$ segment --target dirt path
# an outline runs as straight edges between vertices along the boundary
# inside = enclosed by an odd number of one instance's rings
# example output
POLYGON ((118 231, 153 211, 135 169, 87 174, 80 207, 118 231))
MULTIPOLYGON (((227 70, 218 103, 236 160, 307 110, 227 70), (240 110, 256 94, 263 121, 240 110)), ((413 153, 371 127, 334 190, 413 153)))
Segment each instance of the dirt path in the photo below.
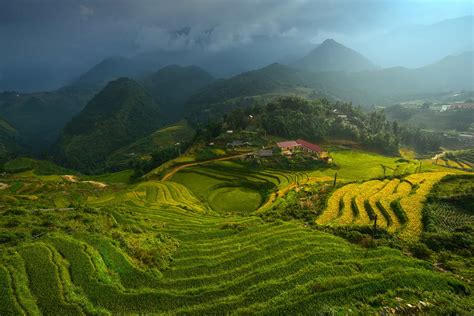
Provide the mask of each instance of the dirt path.
POLYGON ((188 163, 175 167, 168 172, 168 173, 160 180, 165 181, 169 179, 176 173, 181 170, 189 167, 208 163, 218 161, 230 160, 241 157, 245 157, 248 153, 243 153, 245 154, 241 154, 232 156, 228 156, 210 159, 208 160, 189 163, 188 163))

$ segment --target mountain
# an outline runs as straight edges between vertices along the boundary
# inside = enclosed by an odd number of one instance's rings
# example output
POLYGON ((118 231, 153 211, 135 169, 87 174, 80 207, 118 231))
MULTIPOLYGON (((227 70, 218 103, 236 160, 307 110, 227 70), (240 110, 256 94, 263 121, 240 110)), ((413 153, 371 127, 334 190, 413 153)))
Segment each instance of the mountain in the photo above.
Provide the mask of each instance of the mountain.
POLYGON ((111 81, 123 77, 135 77, 141 75, 146 71, 144 66, 131 59, 118 56, 119 57, 110 57, 103 60, 97 64, 73 82, 72 86, 84 88, 101 88, 111 81))
POLYGON ((249 105, 256 101, 263 102, 285 95, 297 95, 309 98, 319 98, 323 97, 335 100, 348 101, 355 104, 370 105, 374 104, 387 105, 406 100, 411 100, 421 95, 443 92, 467 90, 474 90, 474 57, 472 51, 456 56, 449 56, 436 63, 423 67, 415 69, 399 67, 368 71, 350 72, 342 71, 320 72, 310 72, 278 64, 273 64, 258 70, 247 72, 226 80, 218 80, 191 96, 188 101, 187 107, 190 111, 189 120, 194 123, 224 114, 236 107, 249 105))
POLYGON ((141 84, 156 98, 168 119, 173 120, 180 118, 183 114, 184 109, 183 107, 189 96, 208 85, 215 80, 210 74, 201 68, 196 66, 184 66, 173 65, 165 67, 143 79, 141 84))
POLYGON ((171 148, 178 153, 179 148, 175 145, 179 143, 183 145, 192 141, 196 131, 184 120, 163 127, 140 139, 113 152, 107 159, 107 165, 124 169, 130 166, 130 163, 134 160, 148 160, 154 153, 171 148))
POLYGON ((74 87, 65 87, 58 90, 49 92, 28 93, 24 94, 15 92, 6 92, 0 93, 0 115, 13 124, 24 137, 26 142, 33 151, 42 151, 49 147, 57 138, 60 132, 68 121, 81 110, 87 102, 93 95, 95 90, 85 89, 81 89, 74 87))
POLYGON ((15 157, 19 153, 23 151, 22 145, 20 145, 21 141, 19 132, 8 122, 0 117, 0 163, 5 162, 15 157))
POLYGON ((359 50, 378 64, 387 67, 402 66, 412 68, 419 68, 431 63, 434 63, 448 55, 457 55, 467 51, 474 50, 473 34, 474 26, 474 15, 470 15, 456 18, 443 20, 429 25, 412 25, 399 28, 390 31, 373 38, 369 41, 360 45, 359 50))
POLYGON ((69 167, 86 172, 102 171, 106 169, 105 161, 108 155, 115 150, 133 142, 157 129, 163 121, 159 108, 151 95, 145 91, 143 87, 133 80, 126 78, 121 78, 111 82, 92 99, 81 112, 68 123, 64 129, 56 146, 55 155, 57 161, 69 167))
POLYGON ((25 137, 25 141, 31 146, 33 151, 40 152, 44 151, 56 141, 61 131, 68 122, 84 108, 88 101, 110 81, 119 77, 144 74, 144 66, 129 59, 121 57, 112 57, 104 60, 85 73, 72 83, 57 90, 52 91, 29 93, 7 92, 0 93, 0 115, 10 121, 25 137))
POLYGON ((344 78, 340 78, 341 84, 346 84, 355 89, 363 91, 374 97, 383 97, 388 101, 396 102, 418 94, 434 93, 467 90, 474 90, 474 52, 468 52, 463 54, 455 56, 448 56, 437 62, 430 65, 414 69, 399 67, 384 69, 379 71, 363 72, 348 75, 344 78))
POLYGON ((357 52, 331 39, 327 39, 321 44, 302 58, 293 63, 292 66, 303 70, 315 72, 340 71, 354 72, 366 70, 374 70, 376 68, 372 62, 357 52))
POLYGON ((204 89, 191 96, 188 102, 193 107, 205 104, 210 104, 223 101, 234 98, 249 96, 259 95, 283 90, 297 86, 305 86, 308 82, 308 78, 307 74, 285 65, 275 63, 263 68, 243 73, 229 79, 221 79, 216 81, 204 89))

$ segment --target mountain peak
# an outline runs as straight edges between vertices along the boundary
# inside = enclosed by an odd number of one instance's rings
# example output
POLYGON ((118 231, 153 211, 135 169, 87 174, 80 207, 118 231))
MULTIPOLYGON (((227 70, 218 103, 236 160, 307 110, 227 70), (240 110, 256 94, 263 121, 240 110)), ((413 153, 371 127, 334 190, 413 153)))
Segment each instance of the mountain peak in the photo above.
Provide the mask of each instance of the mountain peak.
POLYGON ((301 59, 292 64, 297 68, 315 72, 339 71, 354 72, 366 70, 373 70, 375 67, 370 60, 353 50, 337 42, 333 39, 327 39, 301 59))
POLYGON ((323 41, 320 46, 327 45, 332 45, 336 44, 341 45, 343 45, 339 43, 333 39, 327 39, 323 41))

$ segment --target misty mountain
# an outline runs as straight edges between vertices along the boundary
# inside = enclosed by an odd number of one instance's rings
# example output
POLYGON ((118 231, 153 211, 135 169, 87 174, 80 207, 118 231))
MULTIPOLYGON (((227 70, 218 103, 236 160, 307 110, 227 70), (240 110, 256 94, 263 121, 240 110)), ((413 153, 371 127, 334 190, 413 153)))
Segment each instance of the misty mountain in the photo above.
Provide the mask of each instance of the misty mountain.
POLYGON ((60 132, 67 122, 82 109, 87 102, 93 95, 94 91, 86 89, 81 89, 70 87, 65 87, 55 91, 47 92, 29 93, 25 94, 14 92, 6 92, 0 93, 0 115, 13 124, 25 138, 25 141, 31 146, 33 151, 42 150, 57 139, 60 132))
POLYGON ((72 86, 84 88, 101 88, 111 81, 123 77, 136 77, 142 75, 146 70, 145 66, 131 59, 118 56, 119 57, 113 57, 107 58, 95 65, 72 83, 72 86))
POLYGON ((349 86, 353 89, 364 91, 376 101, 384 104, 401 101, 412 98, 417 95, 439 92, 444 92, 466 90, 474 90, 474 52, 468 52, 457 56, 449 56, 437 62, 427 66, 415 69, 409 69, 401 67, 390 68, 377 71, 356 73, 347 75, 340 75, 340 82, 349 86))
POLYGON ((189 96, 206 86, 215 80, 210 74, 201 68, 196 66, 184 66, 172 65, 163 68, 143 79, 142 83, 144 87, 158 102, 163 110, 164 114, 169 120, 177 119, 183 115, 183 107, 189 96))
POLYGON ((298 95, 308 98, 319 98, 323 97, 331 99, 352 102, 356 104, 369 105, 373 104, 387 105, 415 98, 421 95, 443 92, 465 90, 474 90, 473 52, 453 56, 449 56, 436 63, 416 69, 411 69, 400 67, 368 71, 352 72, 341 71, 321 72, 309 72, 283 65, 275 64, 253 71, 247 72, 226 80, 218 80, 190 97, 187 106, 194 111, 190 118, 204 119, 214 116, 218 113, 223 114, 236 107, 248 105, 257 100, 261 101, 265 98, 286 95, 298 95))
POLYGON ((115 150, 147 135, 158 128, 162 124, 163 119, 159 109, 153 97, 141 86, 133 80, 126 78, 121 78, 111 82, 92 99, 81 112, 66 125, 59 139, 56 150, 56 158, 61 164, 87 172, 106 169, 105 161, 108 155, 115 150))
POLYGON ((467 16, 444 20, 430 25, 418 25, 402 27, 373 38, 368 42, 360 45, 359 49, 377 63, 386 67, 403 66, 412 68, 421 67, 439 60, 448 55, 457 55, 467 51, 474 50, 473 42, 474 34, 474 15, 467 16))
POLYGON ((251 71, 240 74, 229 79, 221 79, 216 81, 204 89, 191 96, 188 102, 192 108, 200 105, 211 104, 224 101, 230 99, 241 97, 258 95, 280 91, 298 86, 304 86, 309 83, 309 79, 308 74, 288 66, 275 63, 260 69, 251 71))
POLYGON ((291 64, 292 66, 302 70, 316 72, 339 71, 356 72, 366 70, 373 70, 376 68, 372 62, 357 52, 331 39, 324 40, 325 41, 302 58, 291 64))

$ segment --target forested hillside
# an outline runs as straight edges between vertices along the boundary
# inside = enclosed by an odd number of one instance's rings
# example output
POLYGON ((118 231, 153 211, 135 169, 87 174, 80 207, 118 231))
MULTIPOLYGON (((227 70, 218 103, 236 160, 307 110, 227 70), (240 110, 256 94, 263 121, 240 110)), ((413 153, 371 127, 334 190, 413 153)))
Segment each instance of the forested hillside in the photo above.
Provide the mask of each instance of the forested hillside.
MULTIPOLYGON (((289 139, 301 138, 319 142, 332 139, 342 139, 351 140, 361 144, 367 148, 373 149, 388 154, 397 154, 400 138, 400 131, 397 123, 392 123, 386 120, 383 112, 377 111, 366 113, 348 103, 336 102, 331 102, 326 99, 311 101, 296 97, 284 97, 264 105, 256 105, 241 109, 236 109, 226 115, 223 121, 219 123, 227 128, 239 130, 245 129, 250 126, 254 129, 260 129, 268 135, 273 135, 289 139)), ((215 129, 215 122, 211 122, 210 127, 215 129)))
POLYGON ((20 136, 18 132, 11 124, 4 120, 5 119, 0 118, 0 163, 3 163, 13 158, 24 151, 20 144, 21 140, 20 136))
POLYGON ((460 55, 449 57, 437 63, 417 69, 396 68, 355 72, 311 72, 277 64, 273 64, 258 70, 247 72, 226 80, 219 80, 196 93, 189 98, 187 107, 195 112, 191 116, 196 117, 223 114, 237 107, 249 105, 245 97, 264 96, 270 94, 290 95, 301 94, 308 98, 326 98, 363 105, 390 105, 394 103, 419 97, 432 93, 447 92, 460 87, 470 90, 474 89, 474 56, 471 52, 460 55))
POLYGON ((87 102, 93 95, 96 90, 84 89, 80 89, 72 87, 65 87, 58 90, 50 92, 43 92, 24 94, 13 92, 6 92, 0 93, 0 115, 13 124, 24 137, 29 146, 38 151, 45 151, 57 138, 61 130, 72 117, 81 111, 87 102))
POLYGON ((62 133, 56 148, 56 159, 65 165, 86 172, 104 170, 106 158, 111 152, 136 140, 150 133, 164 122, 158 106, 150 95, 137 83, 131 79, 121 78, 110 83, 90 101, 81 113, 69 122, 62 133))
POLYGON ((168 120, 176 120, 182 118, 186 112, 185 103, 190 96, 214 81, 213 77, 203 69, 196 66, 188 66, 184 67, 173 65, 165 67, 146 77, 142 81, 144 87, 160 104, 168 120))

